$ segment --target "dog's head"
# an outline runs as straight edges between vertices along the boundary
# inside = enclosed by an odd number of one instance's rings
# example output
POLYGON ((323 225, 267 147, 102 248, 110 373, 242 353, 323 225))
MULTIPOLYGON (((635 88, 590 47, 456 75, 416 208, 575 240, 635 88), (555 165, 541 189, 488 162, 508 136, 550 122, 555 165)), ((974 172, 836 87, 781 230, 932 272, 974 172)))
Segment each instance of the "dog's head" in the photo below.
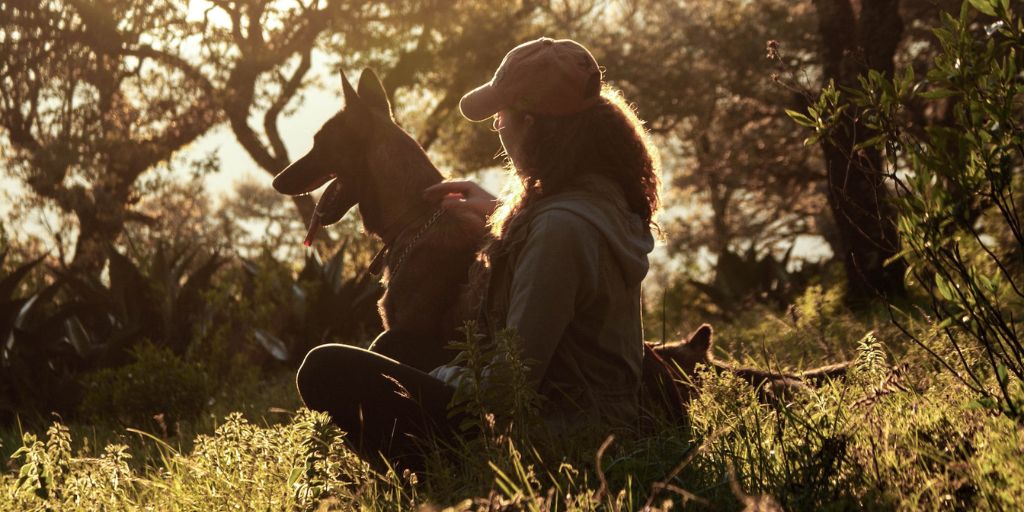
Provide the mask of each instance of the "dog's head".
POLYGON ((366 69, 361 75, 356 90, 341 74, 344 107, 323 125, 315 135, 312 149, 279 173, 273 180, 273 186, 280 194, 299 195, 309 193, 332 180, 317 204, 306 239, 306 245, 310 244, 319 227, 336 223, 353 207, 366 197, 371 178, 369 171, 376 166, 369 149, 378 132, 385 129, 401 131, 393 122, 390 104, 381 82, 372 70, 366 69))
POLYGON ((656 349, 663 358, 671 365, 681 370, 685 375, 695 375, 695 368, 697 364, 708 365, 712 359, 711 351, 713 332, 712 327, 708 324, 703 324, 686 340, 661 346, 656 349))

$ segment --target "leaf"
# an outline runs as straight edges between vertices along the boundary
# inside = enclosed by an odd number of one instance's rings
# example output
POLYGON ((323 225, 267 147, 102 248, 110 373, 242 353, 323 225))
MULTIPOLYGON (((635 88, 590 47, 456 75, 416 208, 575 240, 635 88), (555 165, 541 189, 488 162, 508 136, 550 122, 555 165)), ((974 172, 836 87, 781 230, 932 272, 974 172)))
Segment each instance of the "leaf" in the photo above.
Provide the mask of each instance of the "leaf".
POLYGON ((952 301, 953 293, 948 282, 944 277, 940 275, 935 275, 935 283, 939 293, 942 298, 948 301, 952 301))
POLYGON ((7 276, 0 280, 0 300, 9 300, 22 279, 28 274, 31 269, 44 259, 41 257, 24 264, 18 267, 7 276))
POLYGON ((289 352, 285 342, 273 334, 263 329, 255 328, 253 332, 254 337, 267 352, 273 357, 279 361, 286 362, 289 358, 289 352))
POLYGON ((882 143, 887 139, 887 135, 885 133, 881 133, 870 138, 855 145, 854 149, 857 150, 867 148, 874 147, 882 143))
POLYGON ((969 0, 969 3, 979 11, 987 15, 992 16, 996 15, 995 5, 996 6, 995 2, 991 0, 969 0))
POLYGON ((290 487, 294 486, 303 472, 303 468, 297 466, 292 469, 289 475, 287 482, 287 485, 290 487))
POLYGON ((64 320, 65 334, 65 338, 79 356, 84 356, 92 345, 89 335, 82 323, 77 317, 73 316, 64 320))
POLYGON ((144 323, 154 323, 141 319, 143 308, 152 304, 152 294, 146 278, 135 264, 128 257, 111 248, 108 252, 109 259, 110 299, 116 308, 121 320, 127 322, 138 321, 144 323))
POLYGON ((1009 381, 1008 373, 1007 368, 1004 364, 996 364, 996 371, 997 381, 1001 384, 1005 386, 1009 381))
POLYGON ((791 109, 786 109, 785 113, 798 124, 802 126, 809 127, 815 127, 816 123, 809 117, 802 113, 791 109))
POLYGON ((911 84, 915 78, 915 74, 914 69, 912 65, 907 65, 905 69, 904 68, 903 80, 907 85, 911 84))
POLYGON ((935 88, 918 94, 919 97, 923 99, 932 100, 947 98, 959 94, 959 92, 944 88, 935 88))
POLYGON ((966 406, 967 409, 991 409, 997 406, 998 402, 994 398, 990 397, 983 397, 972 401, 968 402, 966 406))

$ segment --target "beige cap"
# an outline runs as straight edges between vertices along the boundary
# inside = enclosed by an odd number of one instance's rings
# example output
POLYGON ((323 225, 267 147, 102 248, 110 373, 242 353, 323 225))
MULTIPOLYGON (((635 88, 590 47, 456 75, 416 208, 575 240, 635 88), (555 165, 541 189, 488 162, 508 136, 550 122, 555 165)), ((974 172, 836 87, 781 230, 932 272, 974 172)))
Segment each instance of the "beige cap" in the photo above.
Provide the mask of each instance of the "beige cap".
POLYGON ((517 46, 506 55, 491 81, 471 91, 462 97, 459 107, 464 117, 472 121, 484 121, 503 109, 511 107, 538 114, 556 116, 578 113, 596 104, 600 95, 601 73, 595 58, 584 46, 570 39, 557 40, 544 37, 517 46))

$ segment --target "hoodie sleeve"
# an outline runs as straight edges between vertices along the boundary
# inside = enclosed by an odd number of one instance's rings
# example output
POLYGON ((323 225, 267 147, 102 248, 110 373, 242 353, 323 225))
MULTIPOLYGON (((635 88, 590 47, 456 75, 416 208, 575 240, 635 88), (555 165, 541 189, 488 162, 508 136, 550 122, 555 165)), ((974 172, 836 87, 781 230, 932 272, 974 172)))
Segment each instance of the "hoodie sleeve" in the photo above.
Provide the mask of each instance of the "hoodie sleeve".
POLYGON ((596 288, 600 266, 602 235, 589 221, 569 211, 553 209, 541 213, 531 221, 526 242, 521 250, 514 268, 510 293, 510 301, 506 325, 514 329, 519 336, 523 356, 530 365, 530 381, 535 387, 539 385, 558 346, 578 308, 586 304, 596 288))

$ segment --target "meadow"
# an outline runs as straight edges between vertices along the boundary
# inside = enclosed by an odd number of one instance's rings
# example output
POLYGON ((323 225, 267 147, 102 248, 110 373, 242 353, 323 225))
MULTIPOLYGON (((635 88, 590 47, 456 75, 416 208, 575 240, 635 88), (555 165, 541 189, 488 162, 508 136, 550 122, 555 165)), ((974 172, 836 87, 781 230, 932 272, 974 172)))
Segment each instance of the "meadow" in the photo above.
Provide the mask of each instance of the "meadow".
POLYGON ((3 431, 3 450, 10 458, 2 482, 3 510, 442 510, 1014 510, 1024 506, 1024 430, 1019 422, 979 405, 970 391, 928 353, 928 346, 940 351, 941 340, 928 323, 918 324, 924 345, 899 343, 902 335, 883 314, 856 317, 844 312, 837 292, 814 286, 784 315, 755 310, 717 332, 718 357, 786 369, 847 356, 857 361, 847 378, 801 391, 779 403, 761 403, 751 386, 727 374, 703 373, 700 396, 691 404, 689 420, 675 424, 659 419, 637 434, 606 439, 539 436, 520 431, 494 430, 462 446, 439 448, 422 473, 401 472, 362 461, 344 446, 344 436, 323 414, 301 409, 292 380, 286 372, 267 382, 254 381, 216 394, 195 419, 175 426, 176 433, 119 426, 111 422, 53 423, 44 431, 3 431))
POLYGON ((1005 0, 970 0, 960 3, 838 2, 849 9, 818 10, 822 2, 643 2, 610 8, 608 2, 532 4, 453 2, 452 6, 321 3, 212 2, 204 13, 175 3, 118 1, 91 7, 53 0, 40 7, 0 3, 0 162, 25 191, 0 224, 0 510, 391 510, 400 511, 597 510, 1024 510, 1024 237, 1019 210, 1024 203, 1024 6, 1005 0), (664 218, 666 260, 648 276, 643 318, 649 343, 677 341, 703 322, 714 324, 716 361, 788 373, 848 360, 845 375, 768 396, 731 372, 701 366, 688 378, 697 390, 681 420, 648 410, 634 431, 552 431, 546 427, 513 342, 479 345, 471 334, 455 345, 471 372, 507 384, 500 393, 484 393, 477 378, 463 380, 458 409, 478 434, 448 446, 425 440, 426 464, 416 472, 357 457, 327 415, 301 407, 294 372, 309 349, 325 341, 365 345, 382 329, 376 307, 382 286, 365 270, 379 245, 348 215, 306 250, 300 244, 312 199, 287 200, 262 185, 247 184, 217 206, 201 177, 219 166, 214 157, 182 164, 178 152, 212 127, 228 124, 255 162, 272 175, 290 161, 276 124, 308 84, 311 55, 339 54, 339 65, 388 68, 397 111, 437 162, 463 161, 468 172, 494 167, 487 129, 457 124, 443 101, 417 113, 414 103, 463 93, 466 49, 488 53, 478 42, 496 26, 521 28, 503 38, 583 26, 626 94, 637 98, 666 165, 664 204, 693 207, 681 216, 664 218), (830 256, 816 261, 793 251, 803 235, 831 247, 830 256), (659 35, 621 46, 622 30, 659 35), (122 36, 117 46, 91 36, 98 29, 122 36), (648 63, 665 61, 664 76, 649 77, 648 63), (451 73, 426 74, 422 63, 450 67, 451 73), (264 117, 263 134, 248 123, 259 110, 264 117), (85 79, 68 86, 69 66, 85 79))

